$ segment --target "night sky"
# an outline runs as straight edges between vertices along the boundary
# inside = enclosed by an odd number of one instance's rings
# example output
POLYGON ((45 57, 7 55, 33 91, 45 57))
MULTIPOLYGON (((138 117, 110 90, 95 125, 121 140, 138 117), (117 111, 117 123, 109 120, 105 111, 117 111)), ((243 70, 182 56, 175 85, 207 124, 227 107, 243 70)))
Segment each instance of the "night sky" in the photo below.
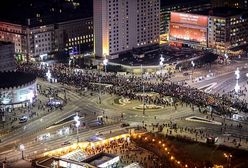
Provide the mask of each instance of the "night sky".
POLYGON ((15 21, 19 23, 26 22, 24 21, 28 18, 35 18, 37 13, 39 13, 42 19, 44 17, 50 18, 53 17, 56 19, 60 18, 75 17, 77 18, 88 17, 92 16, 93 5, 93 1, 91 0, 74 0, 74 2, 80 2, 80 7, 79 7, 75 9, 71 3, 65 2, 65 0, 9 0, 3 2, 5 3, 1 3, 0 8, 0 19, 2 20, 11 21, 15 21), (62 11, 62 13, 60 13, 60 8, 62 11), (53 7, 54 11, 51 11, 53 7))

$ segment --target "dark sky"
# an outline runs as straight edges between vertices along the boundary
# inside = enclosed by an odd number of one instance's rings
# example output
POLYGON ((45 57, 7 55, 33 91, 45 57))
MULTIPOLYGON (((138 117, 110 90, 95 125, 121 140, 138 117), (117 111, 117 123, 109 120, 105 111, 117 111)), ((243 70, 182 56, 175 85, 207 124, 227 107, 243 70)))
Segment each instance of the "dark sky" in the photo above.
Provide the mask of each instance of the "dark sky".
POLYGON ((6 0, 8 1, 0 2, 0 19, 3 20, 14 20, 18 22, 22 22, 28 18, 32 18, 36 16, 37 12, 38 13, 43 17, 52 17, 56 18, 61 17, 68 17, 73 16, 88 17, 94 15, 92 14, 93 4, 93 0, 73 0, 81 3, 80 7, 76 9, 69 3, 64 0, 6 0), (62 14, 58 11, 62 8, 62 14), (54 12, 52 12, 52 8, 54 8, 54 12))
MULTIPOLYGON (((73 0, 80 3, 80 7, 79 8, 75 10, 72 5, 67 2, 64 1, 66 0, 7 0, 2 2, 0 2, 0 18, 1 20, 12 21, 16 21, 17 23, 21 23, 26 22, 27 18, 35 18, 36 14, 38 13, 43 17, 49 17, 49 19, 53 18, 58 19, 58 18, 87 17, 93 16, 93 0, 73 0), (51 12, 52 7, 53 9, 54 7, 55 12, 51 12), (62 15, 60 12, 59 14, 59 9, 62 9, 62 15)), ((161 6, 165 5, 176 4, 181 2, 186 3, 193 1, 199 1, 197 0, 161 0, 161 6)))

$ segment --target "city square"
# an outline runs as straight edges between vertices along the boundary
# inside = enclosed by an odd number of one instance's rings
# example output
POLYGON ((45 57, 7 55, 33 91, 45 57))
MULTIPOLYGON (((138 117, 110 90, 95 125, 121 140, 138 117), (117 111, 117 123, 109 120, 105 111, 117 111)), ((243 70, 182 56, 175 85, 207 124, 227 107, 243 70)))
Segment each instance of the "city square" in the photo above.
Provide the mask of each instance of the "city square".
POLYGON ((21 0, 17 2, 10 1, 0 5, 0 167, 9 168, 166 168, 246 168, 248 153, 248 50, 247 44, 248 36, 248 5, 246 0, 178 0, 174 1, 156 0, 55 0, 48 1, 34 0, 21 0))

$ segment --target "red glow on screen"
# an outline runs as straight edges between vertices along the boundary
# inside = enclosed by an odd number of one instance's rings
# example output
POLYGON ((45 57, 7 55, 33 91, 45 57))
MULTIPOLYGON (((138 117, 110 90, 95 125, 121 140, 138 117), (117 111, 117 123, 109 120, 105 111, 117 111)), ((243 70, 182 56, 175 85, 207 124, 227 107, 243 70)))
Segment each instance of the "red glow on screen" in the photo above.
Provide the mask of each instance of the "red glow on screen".
POLYGON ((207 30, 204 28, 196 28, 182 25, 171 23, 170 26, 170 39, 173 40, 183 40, 199 42, 203 43, 206 42, 207 36, 207 30))
POLYGON ((176 23, 188 24, 200 26, 205 27, 207 27, 208 23, 208 17, 206 16, 204 16, 192 14, 185 13, 171 12, 171 22, 176 23))

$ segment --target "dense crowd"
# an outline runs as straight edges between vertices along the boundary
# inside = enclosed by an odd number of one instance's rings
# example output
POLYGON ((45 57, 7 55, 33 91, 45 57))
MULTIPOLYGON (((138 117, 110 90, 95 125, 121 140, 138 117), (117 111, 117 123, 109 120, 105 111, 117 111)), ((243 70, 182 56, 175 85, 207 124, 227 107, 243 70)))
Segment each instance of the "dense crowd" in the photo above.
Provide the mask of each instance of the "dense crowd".
POLYGON ((121 96, 126 98, 133 99, 141 99, 140 95, 136 95, 142 91, 149 92, 158 92, 160 96, 152 97, 145 96, 145 103, 152 103, 158 105, 164 105, 172 102, 176 106, 176 101, 170 102, 164 97, 170 96, 174 98, 174 100, 179 100, 189 104, 197 106, 206 108, 211 106, 211 109, 215 112, 224 115, 231 115, 232 111, 232 108, 245 112, 248 111, 247 104, 245 100, 239 100, 239 99, 226 94, 222 95, 218 94, 211 94, 203 92, 195 88, 188 86, 184 86, 173 83, 165 82, 165 79, 161 78, 154 81, 147 77, 136 76, 132 75, 128 76, 120 76, 114 73, 103 73, 99 71, 94 70, 90 70, 76 71, 75 69, 69 68, 62 64, 55 64, 51 66, 44 66, 32 64, 23 64, 18 67, 18 70, 33 73, 42 78, 46 78, 46 74, 49 68, 52 78, 56 78, 59 83, 65 84, 72 85, 78 88, 82 89, 86 88, 93 91, 98 91, 103 89, 99 85, 95 85, 95 83, 109 84, 109 87, 104 87, 104 91, 109 93, 121 96))
POLYGON ((155 154, 137 146, 133 143, 131 142, 127 139, 121 138, 122 139, 113 140, 100 145, 94 146, 89 145, 85 150, 85 151, 89 157, 90 154, 92 156, 102 152, 114 154, 120 156, 120 159, 121 163, 115 166, 118 167, 124 167, 124 165, 128 165, 134 163, 139 163, 143 167, 147 168, 152 167, 160 168, 164 167, 162 163, 166 162, 165 161, 160 159, 155 154))

